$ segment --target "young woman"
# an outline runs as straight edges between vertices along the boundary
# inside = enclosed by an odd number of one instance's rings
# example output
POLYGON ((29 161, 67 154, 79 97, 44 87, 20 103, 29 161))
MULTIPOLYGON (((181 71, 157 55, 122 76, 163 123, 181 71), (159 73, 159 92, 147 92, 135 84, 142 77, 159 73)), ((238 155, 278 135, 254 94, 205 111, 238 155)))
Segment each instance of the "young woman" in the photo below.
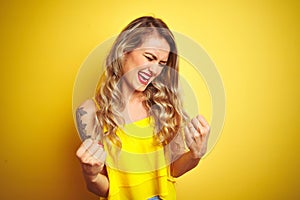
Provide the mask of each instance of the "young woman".
POLYGON ((106 60, 106 71, 99 81, 97 89, 94 97, 82 103, 78 108, 76 113, 78 130, 84 141, 77 151, 76 155, 80 161, 87 188, 92 192, 105 199, 119 199, 123 200, 130 199, 176 199, 176 194, 174 186, 174 177, 178 177, 195 167, 206 152, 207 144, 210 128, 205 119, 200 115, 190 119, 184 111, 178 90, 178 60, 176 44, 173 35, 165 23, 160 19, 146 16, 136 19, 127 25, 119 35, 113 45, 106 60))

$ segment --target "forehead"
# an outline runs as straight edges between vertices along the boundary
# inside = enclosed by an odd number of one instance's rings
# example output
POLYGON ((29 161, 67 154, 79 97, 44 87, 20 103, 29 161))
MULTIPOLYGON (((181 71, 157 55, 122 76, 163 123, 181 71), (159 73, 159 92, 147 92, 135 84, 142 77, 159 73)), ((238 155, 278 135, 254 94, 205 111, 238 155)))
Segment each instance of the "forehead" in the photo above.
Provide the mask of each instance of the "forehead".
POLYGON ((146 38, 142 44, 138 49, 141 49, 155 51, 158 53, 163 54, 167 56, 168 55, 170 51, 170 47, 166 40, 163 38, 156 36, 151 36, 146 38))

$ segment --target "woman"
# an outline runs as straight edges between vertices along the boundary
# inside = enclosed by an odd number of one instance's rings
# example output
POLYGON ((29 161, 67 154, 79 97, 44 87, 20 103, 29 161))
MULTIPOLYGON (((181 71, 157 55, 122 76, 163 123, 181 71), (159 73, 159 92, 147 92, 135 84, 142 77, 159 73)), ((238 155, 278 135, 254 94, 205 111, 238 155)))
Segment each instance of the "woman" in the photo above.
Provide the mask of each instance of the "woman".
POLYGON ((106 70, 99 82, 94 98, 87 100, 80 105, 76 113, 78 130, 84 141, 77 151, 76 154, 81 164, 87 187, 90 191, 106 199, 176 199, 176 193, 174 187, 174 177, 178 177, 197 166, 200 160, 206 152, 206 149, 210 128, 205 119, 199 115, 190 120, 184 111, 178 91, 178 61, 177 50, 173 35, 165 23, 159 19, 146 16, 134 20, 126 26, 117 38, 106 59, 106 70))

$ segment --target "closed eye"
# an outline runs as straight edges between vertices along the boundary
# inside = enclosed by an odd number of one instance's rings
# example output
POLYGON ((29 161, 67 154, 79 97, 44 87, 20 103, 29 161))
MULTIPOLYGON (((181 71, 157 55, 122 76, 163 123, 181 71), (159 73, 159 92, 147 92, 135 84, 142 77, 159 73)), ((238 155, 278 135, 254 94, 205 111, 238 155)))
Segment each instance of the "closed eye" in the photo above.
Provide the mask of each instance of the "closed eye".
MULTIPOLYGON (((157 60, 157 57, 154 55, 150 53, 146 53, 145 55, 144 53, 145 58, 150 62, 154 61, 152 60, 157 60)), ((160 67, 165 67, 167 63, 167 61, 161 61, 159 64, 160 67)))
POLYGON ((145 55, 144 55, 147 59, 149 61, 153 61, 154 59, 152 57, 145 55))
POLYGON ((167 66, 166 63, 162 64, 161 62, 159 65, 161 67, 166 67, 167 66))

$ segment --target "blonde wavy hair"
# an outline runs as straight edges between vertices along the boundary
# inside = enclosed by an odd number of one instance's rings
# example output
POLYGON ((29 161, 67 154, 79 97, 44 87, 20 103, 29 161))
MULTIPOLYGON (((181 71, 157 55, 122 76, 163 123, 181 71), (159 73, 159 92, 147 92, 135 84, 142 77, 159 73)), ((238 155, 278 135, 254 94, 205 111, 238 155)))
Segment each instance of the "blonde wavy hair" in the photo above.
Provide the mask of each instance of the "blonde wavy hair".
POLYGON ((156 35, 166 40, 170 47, 169 56, 167 62, 167 67, 164 67, 160 75, 155 80, 151 82, 143 92, 146 97, 144 104, 148 110, 150 115, 154 118, 154 134, 157 142, 163 145, 169 144, 176 134, 182 131, 182 128, 188 120, 188 116, 184 111, 178 90, 178 62, 177 49, 174 37, 167 25, 160 19, 149 16, 145 16, 136 19, 127 25, 121 32, 116 39, 106 59, 106 69, 104 74, 100 79, 95 94, 95 99, 98 104, 99 108, 96 114, 101 128, 105 127, 105 132, 101 133, 103 137, 101 138, 121 148, 122 144, 116 133, 117 129, 125 124, 121 112, 125 107, 125 102, 122 97, 119 83, 122 76, 122 70, 123 56, 124 52, 129 52, 141 46, 144 40, 150 36, 156 35))

